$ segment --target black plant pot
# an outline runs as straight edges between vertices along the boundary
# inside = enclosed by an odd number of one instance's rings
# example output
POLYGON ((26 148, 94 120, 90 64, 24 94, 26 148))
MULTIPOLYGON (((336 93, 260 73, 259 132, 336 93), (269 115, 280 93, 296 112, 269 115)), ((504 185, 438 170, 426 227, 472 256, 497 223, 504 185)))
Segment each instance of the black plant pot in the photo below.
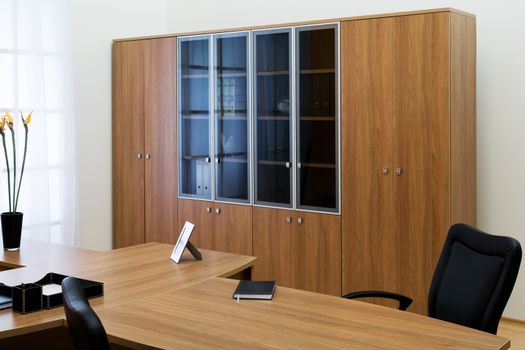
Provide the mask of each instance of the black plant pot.
POLYGON ((21 235, 22 231, 23 213, 19 212, 9 213, 11 212, 1 213, 1 222, 2 230, 3 246, 5 251, 17 251, 20 249, 21 235))

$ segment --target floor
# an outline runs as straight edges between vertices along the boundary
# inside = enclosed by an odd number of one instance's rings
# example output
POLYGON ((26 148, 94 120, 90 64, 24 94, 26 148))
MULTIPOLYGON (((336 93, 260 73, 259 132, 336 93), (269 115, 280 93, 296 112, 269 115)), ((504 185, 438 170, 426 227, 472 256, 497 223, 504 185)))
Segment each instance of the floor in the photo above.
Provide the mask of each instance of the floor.
POLYGON ((525 350, 525 322, 513 322, 504 319, 500 323, 498 331, 498 335, 507 338, 511 340, 511 350, 525 350))

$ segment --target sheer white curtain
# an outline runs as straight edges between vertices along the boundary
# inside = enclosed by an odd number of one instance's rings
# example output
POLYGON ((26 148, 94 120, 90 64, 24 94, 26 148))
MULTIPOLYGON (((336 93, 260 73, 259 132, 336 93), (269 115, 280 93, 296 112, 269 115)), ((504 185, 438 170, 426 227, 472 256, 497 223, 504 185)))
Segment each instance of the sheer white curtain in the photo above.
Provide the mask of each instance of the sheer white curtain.
MULTIPOLYGON (((75 147, 72 81, 68 34, 69 0, 0 0, 0 111, 8 110, 15 118, 18 158, 17 166, 20 167, 24 142, 24 130, 20 122, 19 109, 25 114, 34 111, 29 128, 29 142, 26 166, 17 210, 24 213, 23 237, 71 245, 77 243, 76 231, 76 198, 75 147)), ((0 159, 0 211, 8 211, 7 178, 3 150, 0 159)), ((6 137, 10 144, 10 133, 6 132, 6 137)))

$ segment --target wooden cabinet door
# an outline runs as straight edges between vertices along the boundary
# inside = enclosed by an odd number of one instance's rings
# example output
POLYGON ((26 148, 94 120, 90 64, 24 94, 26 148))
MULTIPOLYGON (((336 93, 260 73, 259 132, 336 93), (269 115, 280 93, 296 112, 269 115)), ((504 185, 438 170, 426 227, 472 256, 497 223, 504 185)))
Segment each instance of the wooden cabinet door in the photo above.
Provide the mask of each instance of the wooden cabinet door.
POLYGON ((294 255, 294 265, 296 266, 297 282, 293 287, 316 292, 341 296, 341 216, 333 215, 301 212, 297 212, 295 223, 295 244, 298 246, 291 249, 294 255))
POLYGON ((295 229, 295 212, 287 210, 253 207, 253 255, 258 258, 252 270, 252 278, 255 280, 275 280, 278 286, 293 287, 298 285, 297 261, 296 258, 299 253, 299 245, 297 241, 297 233, 295 229))
MULTIPOLYGON (((394 60, 394 18, 383 18, 360 21, 343 22, 341 26, 341 55, 342 137, 341 141, 342 175, 342 294, 362 290, 378 290, 398 292, 397 259, 397 231, 392 226, 393 204, 392 200, 393 170, 393 137, 392 133, 394 100, 393 80, 394 60)), ((394 306, 394 303, 379 299, 374 302, 394 306)))
POLYGON ((341 232, 340 217, 335 215, 309 213, 267 208, 254 208, 253 219, 253 255, 258 257, 252 272, 252 278, 257 279, 275 279, 278 285, 335 295, 341 295, 341 232))
POLYGON ((178 238, 177 218, 177 138, 176 123, 177 119, 176 100, 176 38, 165 38, 161 39, 153 39, 145 41, 145 82, 144 86, 145 116, 144 130, 145 136, 145 242, 153 242, 175 243, 178 238))
POLYGON ((178 199, 178 230, 179 234, 187 220, 196 225, 195 226, 190 241, 198 248, 213 250, 215 246, 213 231, 213 222, 215 218, 212 214, 213 202, 183 199, 178 199))
POLYGON ((128 42, 115 42, 113 46, 113 83, 113 112, 112 133, 113 161, 113 226, 114 248, 117 248, 144 243, 144 130, 144 106, 143 102, 144 82, 144 57, 143 53, 144 45, 142 41, 130 41, 128 42))
POLYGON ((396 66, 394 80, 395 99, 394 118, 394 162, 400 173, 394 176, 394 222, 392 226, 398 230, 399 270, 400 292, 413 298, 414 303, 410 310, 425 314, 427 309, 428 290, 439 252, 440 253, 449 224, 450 166, 449 162, 450 152, 450 102, 450 71, 449 67, 450 51, 449 12, 401 17, 395 19, 395 40, 396 66))
POLYGON ((246 255, 252 255, 252 207, 244 205, 236 205, 220 203, 214 203, 213 212, 213 234, 214 250, 246 255))

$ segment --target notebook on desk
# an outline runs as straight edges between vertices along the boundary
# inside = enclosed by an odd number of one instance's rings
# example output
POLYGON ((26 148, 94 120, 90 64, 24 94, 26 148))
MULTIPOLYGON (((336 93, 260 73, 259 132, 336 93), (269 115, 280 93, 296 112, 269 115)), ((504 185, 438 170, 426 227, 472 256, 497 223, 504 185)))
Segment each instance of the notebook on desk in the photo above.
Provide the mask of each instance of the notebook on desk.
POLYGON ((275 289, 275 281, 257 281, 241 280, 238 285, 233 295, 233 299, 249 299, 272 300, 275 289))

